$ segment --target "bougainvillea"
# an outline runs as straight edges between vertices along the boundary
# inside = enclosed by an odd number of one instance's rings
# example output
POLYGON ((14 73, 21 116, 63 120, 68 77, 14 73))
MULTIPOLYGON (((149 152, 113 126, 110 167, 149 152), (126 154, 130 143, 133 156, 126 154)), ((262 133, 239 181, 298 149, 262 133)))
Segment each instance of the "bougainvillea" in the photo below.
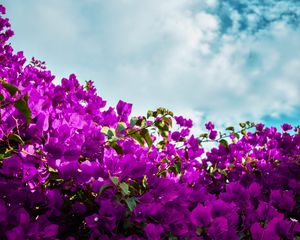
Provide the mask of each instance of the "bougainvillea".
MULTIPOLYGON (((46 68, 44 62, 34 59, 27 65, 22 52, 15 53, 7 40, 13 35, 8 19, 1 17, 0 22, 0 211, 0 239, 169 239, 267 239, 299 239, 300 227, 300 139, 299 128, 284 124, 281 132, 273 127, 266 127, 262 124, 241 123, 238 132, 232 127, 227 128, 225 134, 218 132, 212 122, 205 124, 207 132, 197 136, 192 135, 192 121, 162 108, 149 112, 145 117, 130 117, 132 105, 120 100, 116 107, 106 107, 106 102, 96 94, 96 90, 91 81, 86 82, 85 86, 80 85, 75 74, 63 79, 59 85, 52 84, 54 77, 46 68), (216 142, 216 147, 204 152, 203 144, 210 141, 216 142)), ((5 14, 5 8, 0 6, 1 15, 5 14)))

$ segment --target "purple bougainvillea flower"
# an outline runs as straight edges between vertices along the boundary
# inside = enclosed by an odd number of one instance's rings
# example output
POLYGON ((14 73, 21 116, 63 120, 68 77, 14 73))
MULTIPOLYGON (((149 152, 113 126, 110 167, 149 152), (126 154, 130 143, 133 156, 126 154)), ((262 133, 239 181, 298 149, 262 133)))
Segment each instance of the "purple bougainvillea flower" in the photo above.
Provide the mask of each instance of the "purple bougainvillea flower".
POLYGON ((264 128, 264 124, 260 123, 255 125, 257 131, 261 132, 261 130, 262 132, 264 128))
POLYGON ((100 216, 97 214, 93 214, 91 215, 86 217, 85 220, 86 223, 89 228, 93 229, 98 227, 100 223, 100 216))
POLYGON ((80 157, 81 151, 78 149, 73 149, 71 148, 69 149, 65 151, 64 151, 63 155, 65 160, 68 161, 78 161, 79 157, 80 157))
POLYGON ((257 209, 257 213, 258 215, 261 219, 269 221, 280 214, 278 212, 271 204, 261 201, 260 201, 257 209))
POLYGON ((7 240, 12 240, 25 239, 25 236, 23 228, 20 226, 18 226, 14 228, 7 231, 6 234, 7 240))
POLYGON ((160 236, 164 231, 162 226, 158 224, 154 224, 150 223, 149 225, 148 223, 144 229, 145 232, 148 238, 148 239, 159 240, 162 238, 160 236))
POLYGON ((23 166, 22 163, 21 159, 18 156, 14 155, 12 157, 4 159, 2 165, 2 166, 0 169, 0 173, 4 174, 5 176, 12 177, 17 177, 21 175, 23 166))
POLYGON ((215 127, 213 123, 209 121, 209 122, 206 123, 205 126, 207 130, 213 130, 215 127))
POLYGON ((288 131, 294 128, 289 124, 284 123, 286 124, 281 125, 282 130, 284 131, 288 131))
POLYGON ((43 238, 48 239, 54 238, 57 235, 58 231, 58 225, 54 224, 50 224, 46 226, 45 226, 43 230, 43 238))
POLYGON ((79 163, 74 161, 70 162, 63 162, 58 166, 59 173, 62 179, 67 180, 73 177, 75 177, 76 174, 78 174, 79 163))
POLYGON ((6 203, 1 199, 0 200, 0 223, 6 221, 7 213, 6 203))
POLYGON ((173 132, 171 136, 172 140, 177 141, 180 139, 181 135, 178 131, 174 131, 176 132, 173 132))
POLYGON ((121 100, 120 100, 117 105, 116 107, 117 111, 118 114, 121 119, 121 121, 127 121, 128 117, 130 114, 132 110, 132 104, 127 103, 121 100))
POLYGON ((274 206, 280 209, 284 210, 288 212, 291 212, 294 208, 296 204, 293 193, 291 191, 273 190, 270 195, 270 201, 272 204, 274 206))
POLYGON ((209 134, 209 138, 212 140, 215 140, 218 134, 218 132, 214 130, 211 130, 209 134))
POLYGON ((207 232, 209 236, 213 239, 226 239, 226 236, 229 229, 227 219, 224 217, 217 217, 219 218, 215 218, 212 223, 207 232))
POLYGON ((204 227, 208 227, 212 220, 211 211, 211 207, 209 206, 203 206, 202 204, 198 204, 196 208, 192 211, 191 216, 191 222, 196 226, 204 227))

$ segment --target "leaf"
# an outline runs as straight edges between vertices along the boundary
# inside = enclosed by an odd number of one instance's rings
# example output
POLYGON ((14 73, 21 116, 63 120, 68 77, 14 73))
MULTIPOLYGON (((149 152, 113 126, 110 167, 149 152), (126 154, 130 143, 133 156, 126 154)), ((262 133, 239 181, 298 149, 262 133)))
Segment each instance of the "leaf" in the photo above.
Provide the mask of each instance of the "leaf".
POLYGON ((101 132, 105 134, 106 136, 107 134, 107 133, 110 128, 106 126, 104 126, 103 128, 102 126, 101 132))
POLYGON ((230 126, 225 129, 229 131, 234 131, 235 130, 233 126, 230 126))
POLYGON ((131 198, 127 198, 125 201, 128 207, 131 212, 135 209, 136 205, 136 199, 133 197, 129 197, 131 198))
POLYGON ((3 101, 5 98, 4 97, 0 92, 0 101, 3 101))
POLYGON ((14 102, 15 109, 16 107, 24 116, 28 124, 30 123, 32 114, 30 108, 28 106, 28 102, 23 99, 21 99, 14 102))
POLYGON ((122 147, 120 146, 115 142, 110 142, 110 147, 111 147, 119 154, 123 154, 124 153, 122 147))
POLYGON ((153 141, 150 135, 148 130, 146 129, 142 129, 141 131, 141 135, 145 140, 147 144, 149 149, 152 147, 153 141))
POLYGON ((142 182, 142 185, 145 189, 147 186, 147 175, 144 175, 142 182))
POLYGON ((119 184, 119 180, 118 177, 112 177, 110 178, 114 185, 118 185, 119 184))
POLYGON ((160 121, 156 120, 158 121, 155 121, 155 126, 158 128, 159 132, 161 135, 162 136, 167 138, 168 137, 169 129, 168 124, 167 126, 164 122, 160 121))
POLYGON ((140 119, 138 119, 136 123, 137 126, 144 127, 146 126, 146 119, 144 118, 140 119))
POLYGON ((101 132, 105 134, 107 136, 108 140, 111 140, 115 138, 115 129, 107 127, 108 126, 104 126, 103 128, 102 126, 101 132))
POLYGON ((143 138, 138 131, 131 129, 129 130, 128 131, 128 135, 132 137, 134 139, 142 146, 144 146, 144 142, 145 143, 143 138))
POLYGON ((241 132, 243 136, 244 134, 244 137, 247 133, 247 132, 244 128, 241 132))
POLYGON ((246 123, 239 123, 239 124, 241 128, 245 128, 246 127, 246 123))
POLYGON ((240 139, 240 137, 238 133, 234 133, 234 136, 238 139, 240 139))
POLYGON ((123 122, 119 122, 117 126, 117 131, 120 132, 126 129, 127 127, 125 123, 123 122))
POLYGON ((99 195, 100 195, 107 189, 113 187, 113 185, 111 184, 106 184, 102 185, 102 186, 99 191, 99 195))
POLYGON ((182 170, 182 166, 180 160, 177 160, 175 163, 175 167, 178 174, 180 174, 182 170))
POLYGON ((204 138, 208 138, 208 134, 206 133, 202 133, 202 135, 201 133, 199 137, 204 138))
POLYGON ((129 194, 129 187, 127 183, 123 182, 119 185, 119 186, 122 191, 123 192, 125 196, 129 194))
POLYGON ((223 139, 222 139, 218 142, 221 144, 227 148, 228 148, 228 144, 227 140, 223 139))
POLYGON ((107 135, 108 139, 112 139, 115 135, 115 133, 114 129, 109 129, 107 133, 107 135))
POLYGON ((153 117, 153 111, 150 111, 150 109, 147 113, 147 118, 153 117))
POLYGON ((165 116, 162 118, 167 125, 171 127, 172 127, 172 120, 169 118, 165 116))
POLYGON ((130 124, 131 128, 135 126, 135 125, 138 120, 138 118, 136 117, 132 117, 130 121, 130 124))
POLYGON ((199 237, 200 236, 204 233, 204 229, 203 228, 199 226, 198 228, 197 226, 196 233, 199 237))
POLYGON ((6 82, 6 81, 0 78, 1 81, 4 88, 9 92, 11 96, 14 96, 16 92, 19 92, 20 94, 20 90, 15 86, 6 82))
POLYGON ((8 138, 8 139, 19 143, 23 145, 25 144, 25 143, 19 135, 15 134, 10 134, 8 138))
POLYGON ((162 149, 164 149, 167 143, 165 140, 160 141, 157 145, 157 148, 162 149))

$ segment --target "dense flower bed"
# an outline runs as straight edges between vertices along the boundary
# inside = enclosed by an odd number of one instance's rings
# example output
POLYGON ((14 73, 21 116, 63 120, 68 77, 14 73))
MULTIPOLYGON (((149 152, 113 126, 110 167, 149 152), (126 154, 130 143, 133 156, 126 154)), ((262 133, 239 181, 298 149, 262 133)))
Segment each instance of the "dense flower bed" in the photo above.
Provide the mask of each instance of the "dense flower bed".
MULTIPOLYGON (((15 53, 7 40, 13 35, 8 19, 0 17, 0 191, 0 239, 175 239, 269 239, 299 239, 300 227, 300 139, 299 128, 284 124, 281 132, 272 127, 266 128, 263 124, 241 123, 238 132, 232 127, 227 128, 228 136, 217 132, 211 122, 205 124, 207 132, 198 137, 190 133, 193 122, 162 108, 148 112, 147 117, 129 117, 133 105, 120 101, 115 108, 105 107, 106 103, 97 94, 92 82, 86 82, 85 86, 80 85, 74 74, 62 80, 60 85, 53 85, 54 76, 45 67, 43 62, 33 59, 28 65, 22 52, 15 53), (213 141, 218 144, 212 150, 205 152, 202 145, 209 141, 213 141)), ((0 13, 5 14, 5 8, 0 5, 0 13)))

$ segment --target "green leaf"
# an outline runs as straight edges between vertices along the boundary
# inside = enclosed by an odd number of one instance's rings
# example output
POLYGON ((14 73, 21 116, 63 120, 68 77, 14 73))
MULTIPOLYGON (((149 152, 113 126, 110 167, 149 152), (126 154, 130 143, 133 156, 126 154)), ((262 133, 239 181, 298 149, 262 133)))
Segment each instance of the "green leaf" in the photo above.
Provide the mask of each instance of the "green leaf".
POLYGON ((161 135, 162 136, 166 138, 167 138, 169 133, 169 129, 168 124, 167 126, 164 122, 160 121, 156 120, 158 121, 155 121, 155 126, 158 128, 159 132, 161 135))
POLYGON ((107 135, 108 139, 112 139, 115 135, 115 133, 114 129, 109 129, 107 133, 107 135))
POLYGON ((118 177, 112 177, 110 178, 114 185, 118 185, 119 184, 119 180, 118 177))
POLYGON ((150 111, 150 109, 147 113, 147 118, 153 117, 153 111, 150 111))
POLYGON ((119 154, 123 154, 124 153, 122 147, 120 146, 115 142, 110 142, 110 147, 111 147, 119 154))
POLYGON ((127 127, 125 123, 123 122, 119 122, 117 126, 117 131, 120 132, 126 129, 127 127))
POLYGON ((21 137, 19 135, 15 134, 10 134, 8 138, 8 139, 19 143, 23 145, 25 144, 21 137))
POLYGON ((129 130, 128 131, 128 135, 132 137, 134 139, 142 146, 144 146, 144 139, 140 134, 138 131, 131 129, 129 130))
POLYGON ((106 184, 102 185, 102 186, 99 191, 99 195, 100 195, 107 189, 113 187, 113 185, 111 184, 106 184))
POLYGON ((197 226, 196 233, 199 237, 200 236, 204 233, 204 229, 203 228, 199 226, 198 228, 197 226))
POLYGON ((178 174, 180 174, 182 170, 182 166, 180 160, 177 160, 175 163, 175 167, 178 174))
POLYGON ((208 138, 208 134, 207 133, 203 133, 202 135, 201 133, 199 137, 204 138, 208 138))
POLYGON ((141 131, 141 135, 145 140, 147 144, 149 149, 150 149, 153 143, 153 141, 150 135, 148 130, 146 129, 142 129, 141 131))
POLYGON ((23 99, 21 99, 14 102, 15 109, 16 107, 24 116, 28 124, 29 122, 30 124, 32 114, 30 108, 28 106, 28 102, 23 99))
POLYGON ((136 205, 136 199, 133 197, 129 197, 131 198, 127 198, 125 201, 128 207, 131 212, 135 209, 136 205))
POLYGON ((234 133, 234 136, 238 139, 240 139, 240 137, 238 133, 234 133))
POLYGON ((246 123, 239 123, 239 124, 241 128, 245 128, 246 127, 246 123))
POLYGON ((108 140, 112 140, 116 138, 115 133, 115 129, 107 127, 108 126, 104 126, 103 128, 102 126, 101 132, 103 133, 107 136, 108 140))
POLYGON ((4 97, 0 92, 0 101, 3 101, 5 98, 4 97))
POLYGON ((20 90, 15 86, 6 82, 6 81, 0 78, 1 81, 4 88, 9 92, 11 96, 14 96, 16 92, 19 92, 20 94, 20 90))
POLYGON ((223 139, 222 139, 218 142, 221 144, 227 148, 228 148, 228 144, 227 140, 223 139))
POLYGON ((48 166, 48 171, 51 173, 58 173, 58 170, 57 170, 53 168, 48 166))
POLYGON ((247 133, 247 132, 244 128, 241 132, 243 136, 244 134, 244 137, 247 133))
POLYGON ((164 149, 167 143, 165 140, 160 141, 157 145, 157 148, 162 149, 164 149))
POLYGON ((145 189, 147 186, 147 175, 144 175, 142 182, 142 185, 145 189))
POLYGON ((172 120, 169 118, 165 116, 162 118, 163 120, 168 126, 172 127, 172 120))
POLYGON ((131 128, 135 126, 135 125, 138 120, 138 118, 136 117, 132 117, 130 121, 130 124, 131 128))
POLYGON ((137 126, 144 127, 146 126, 146 119, 144 118, 140 119, 138 119, 136 123, 137 126))
POLYGON ((101 132, 105 134, 106 136, 107 134, 107 133, 110 128, 106 126, 104 126, 103 128, 102 126, 101 132))
POLYGON ((233 126, 230 126, 225 129, 229 131, 234 131, 235 130, 233 126))
POLYGON ((123 192, 125 196, 129 194, 129 187, 127 183, 123 182, 119 185, 119 186, 122 191, 123 192))

